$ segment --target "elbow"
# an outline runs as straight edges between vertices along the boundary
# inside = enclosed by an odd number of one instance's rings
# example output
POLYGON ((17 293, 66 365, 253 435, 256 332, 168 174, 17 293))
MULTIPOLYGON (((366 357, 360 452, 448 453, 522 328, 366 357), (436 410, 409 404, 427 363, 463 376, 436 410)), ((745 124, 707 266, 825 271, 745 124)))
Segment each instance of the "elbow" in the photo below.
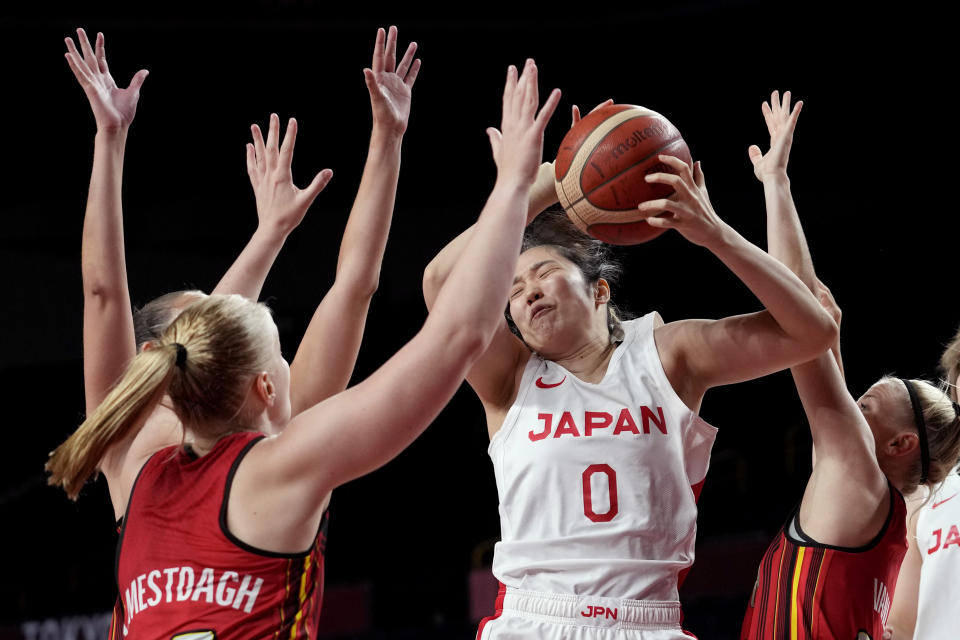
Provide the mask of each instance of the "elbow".
POLYGON ((471 323, 467 322, 454 325, 445 332, 442 341, 445 350, 451 358, 465 365, 465 371, 469 369, 472 364, 481 357, 491 343, 493 336, 493 331, 487 331, 471 323))
POLYGON ((98 280, 99 281, 87 282, 83 282, 83 293, 85 304, 93 304, 101 306, 105 306, 111 302, 119 299, 124 296, 124 291, 117 287, 98 280))
POLYGON ((424 297, 428 307, 432 306, 432 303, 443 283, 443 279, 440 274, 438 269, 432 261, 424 270, 422 282, 422 289, 424 297))
POLYGON ((809 325, 805 341, 809 348, 809 355, 811 358, 816 357, 832 348, 839 338, 839 328, 837 324, 829 314, 823 312, 818 315, 817 320, 809 325))

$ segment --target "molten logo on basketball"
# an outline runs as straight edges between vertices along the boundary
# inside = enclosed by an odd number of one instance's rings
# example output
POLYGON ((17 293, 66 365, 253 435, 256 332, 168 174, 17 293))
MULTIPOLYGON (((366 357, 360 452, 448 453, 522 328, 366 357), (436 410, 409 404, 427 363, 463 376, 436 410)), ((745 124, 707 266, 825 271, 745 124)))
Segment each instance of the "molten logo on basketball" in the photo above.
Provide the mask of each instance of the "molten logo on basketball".
POLYGON ((630 149, 635 147, 642 142, 654 136, 667 138, 667 129, 662 124, 658 122, 641 130, 637 129, 633 130, 629 136, 614 146, 611 153, 614 160, 618 159, 627 153, 630 149))

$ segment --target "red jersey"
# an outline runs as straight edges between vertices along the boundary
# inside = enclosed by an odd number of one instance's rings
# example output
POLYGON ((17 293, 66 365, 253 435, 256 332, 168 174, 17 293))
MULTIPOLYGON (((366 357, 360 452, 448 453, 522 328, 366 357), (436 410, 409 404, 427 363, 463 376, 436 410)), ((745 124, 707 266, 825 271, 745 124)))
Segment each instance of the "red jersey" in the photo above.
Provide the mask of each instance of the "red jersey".
POLYGON ((740 640, 880 640, 887 619, 901 562, 907 549, 905 516, 906 508, 902 495, 891 486, 889 514, 880 532, 868 545, 857 548, 847 548, 817 543, 801 531, 798 517, 799 506, 767 550, 759 568, 757 581, 743 623, 740 640))
POLYGON ((287 638, 294 640, 316 637, 322 595, 323 563, 327 518, 325 513, 313 546, 301 554, 286 554, 260 550, 241 541, 229 532, 225 521, 232 478, 243 456, 262 438, 262 433, 244 432, 222 437, 208 454, 196 458, 177 445, 155 453, 142 468, 130 496, 117 550, 117 574, 120 596, 113 628, 121 627, 123 637, 168 640, 179 638, 189 640, 287 638))

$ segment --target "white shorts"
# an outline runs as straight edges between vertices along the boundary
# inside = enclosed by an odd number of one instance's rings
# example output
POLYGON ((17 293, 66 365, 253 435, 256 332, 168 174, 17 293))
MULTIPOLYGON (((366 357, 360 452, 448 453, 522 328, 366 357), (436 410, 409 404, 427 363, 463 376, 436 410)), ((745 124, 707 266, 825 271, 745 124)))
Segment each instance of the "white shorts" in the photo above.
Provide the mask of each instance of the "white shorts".
POLYGON ((656 602, 523 591, 507 587, 498 597, 496 615, 481 621, 476 640, 691 640, 692 636, 684 633, 680 627, 681 611, 679 602, 656 602))

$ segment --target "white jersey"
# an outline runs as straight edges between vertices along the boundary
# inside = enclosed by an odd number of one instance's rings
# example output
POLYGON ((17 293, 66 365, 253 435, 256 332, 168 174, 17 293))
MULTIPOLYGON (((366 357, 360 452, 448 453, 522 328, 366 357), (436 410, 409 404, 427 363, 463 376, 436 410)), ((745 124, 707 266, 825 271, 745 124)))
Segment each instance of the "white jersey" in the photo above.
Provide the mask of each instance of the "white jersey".
POLYGON ((528 591, 654 601, 677 601, 680 575, 693 564, 697 512, 696 499, 706 474, 716 430, 685 406, 666 378, 653 337, 658 314, 652 313, 624 324, 625 337, 612 356, 603 380, 597 384, 583 382, 558 364, 532 355, 522 375, 517 397, 488 450, 494 466, 500 502, 501 540, 495 547, 493 574, 508 587, 528 591))
POLYGON ((955 640, 957 636, 957 604, 960 600, 960 512, 960 478, 955 471, 948 475, 944 482, 919 512, 917 519, 917 544, 922 559, 917 616, 914 638, 926 640, 955 640))

